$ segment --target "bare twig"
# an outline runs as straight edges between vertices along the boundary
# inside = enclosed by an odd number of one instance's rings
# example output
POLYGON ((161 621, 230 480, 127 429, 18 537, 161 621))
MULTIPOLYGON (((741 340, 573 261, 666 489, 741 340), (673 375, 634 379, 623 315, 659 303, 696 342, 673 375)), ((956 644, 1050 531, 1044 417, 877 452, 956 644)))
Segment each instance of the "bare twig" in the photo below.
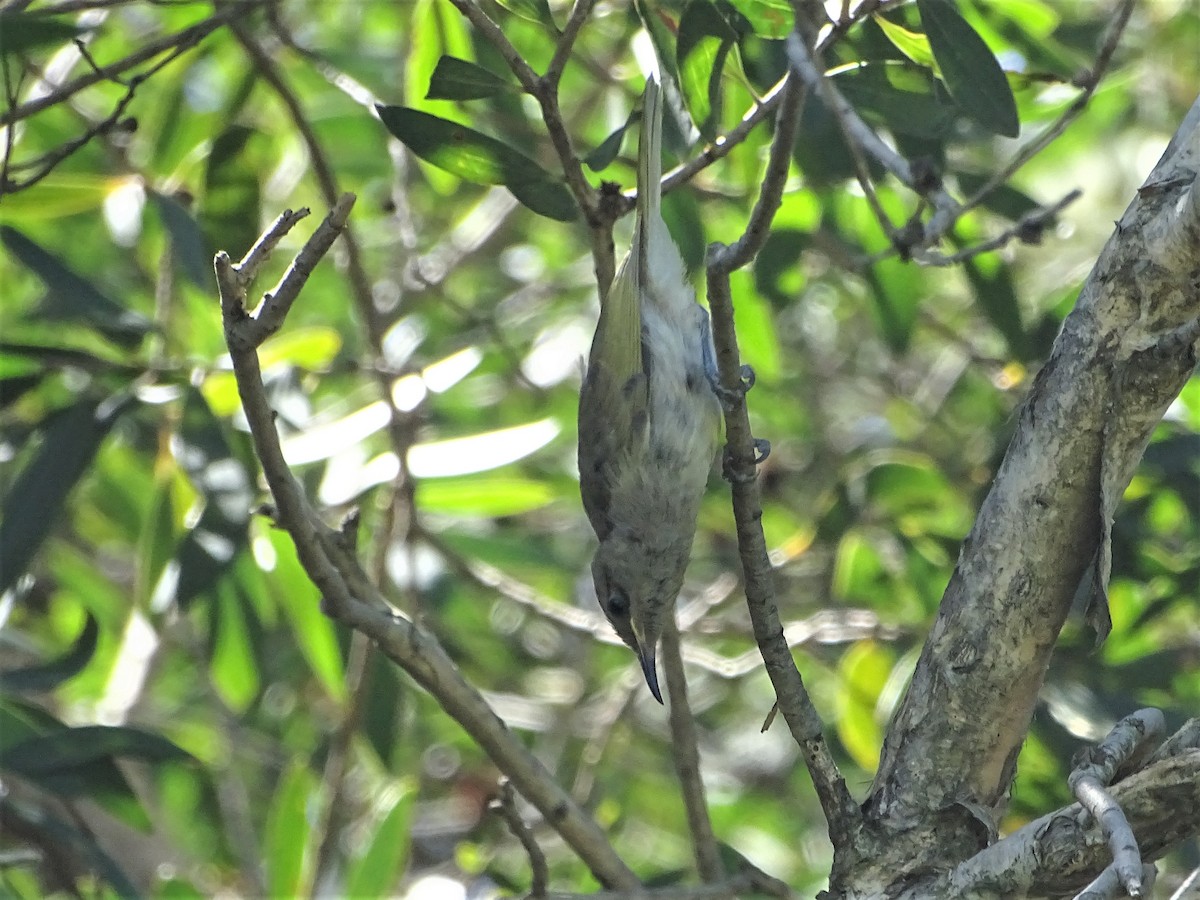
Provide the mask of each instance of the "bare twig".
POLYGON ((790 170, 792 150, 805 98, 806 88, 790 82, 784 86, 784 94, 776 122, 776 133, 771 146, 758 197, 742 235, 732 244, 713 251, 708 264, 727 272, 731 272, 749 263, 759 252, 769 236, 771 223, 782 202, 783 191, 790 170))
POLYGON ((498 787, 499 795, 489 803, 489 809, 502 817, 529 857, 531 869, 531 887, 528 897, 533 898, 541 898, 545 897, 549 882, 548 867, 545 855, 536 841, 531 830, 523 819, 516 805, 516 798, 511 783, 506 779, 502 779, 498 787))
MULTIPOLYGON (((861 818, 823 736, 823 725, 792 658, 784 635, 776 602, 773 572, 761 523, 761 499, 755 477, 755 447, 745 402, 732 404, 726 411, 727 458, 732 485, 732 499, 747 600, 756 639, 786 722, 804 756, 829 825, 834 848, 850 848, 861 818)), ((706 271, 714 340, 723 384, 739 384, 741 368, 735 328, 729 273, 749 261, 764 242, 782 193, 801 97, 798 88, 787 87, 788 97, 780 112, 768 172, 746 233, 731 248, 716 244, 711 247, 706 271)))
POLYGON ((172 50, 178 51, 193 48, 206 36, 236 16, 245 14, 241 4, 235 4, 190 27, 148 43, 133 53, 117 61, 101 67, 92 66, 92 70, 67 84, 16 107, 0 115, 0 127, 8 126, 61 103, 79 91, 103 81, 118 81, 121 74, 165 52, 172 50))
POLYGON ((696 726, 688 701, 686 680, 681 652, 680 633, 674 616, 667 616, 662 638, 663 660, 669 696, 669 719, 672 738, 672 759, 679 780, 698 871, 704 882, 716 882, 724 877, 724 871, 709 815, 704 787, 701 775, 696 726))
POLYGON ((948 255, 930 254, 923 256, 922 261, 931 266, 952 266, 984 253, 1000 249, 1007 245, 1011 240, 1017 239, 1025 243, 1036 243, 1040 241, 1042 230, 1064 209, 1082 196, 1082 190, 1074 189, 1050 206, 1040 207, 1023 215, 1017 223, 993 237, 948 255))
POLYGON ((1125 766, 1135 766, 1138 759, 1147 757, 1160 740, 1164 730, 1164 719, 1158 709, 1143 709, 1128 716, 1116 725, 1104 740, 1085 754, 1083 759, 1070 774, 1068 781, 1074 795, 1100 826, 1113 855, 1113 868, 1121 883, 1131 896, 1140 896, 1142 891, 1142 859, 1135 836, 1121 808, 1113 800, 1107 788, 1112 784, 1119 769, 1125 766))
POLYGON ((1197 867, 1188 875, 1168 900, 1185 900, 1189 895, 1190 890, 1200 879, 1200 867, 1197 867))
MULTIPOLYGON (((1109 851, 1094 820, 1079 803, 1051 812, 1017 830, 953 868, 941 882, 936 896, 1061 896, 1085 882, 1090 872, 1103 872, 1109 851)), ((1113 786, 1113 798, 1132 816, 1147 858, 1153 859, 1186 836, 1195 833, 1200 807, 1200 750, 1193 749, 1154 763, 1113 786)))
MULTIPOLYGON (((389 611, 381 594, 360 569, 352 552, 345 547, 340 535, 321 523, 285 462, 261 377, 254 343, 265 329, 245 311, 245 286, 238 274, 248 267, 235 267, 223 251, 215 261, 228 346, 242 403, 260 461, 277 506, 279 522, 290 532, 305 570, 322 593, 324 607, 337 618, 370 637, 447 711, 467 732, 575 850, 603 885, 629 890, 639 885, 636 877, 614 851, 604 834, 509 730, 462 675, 435 639, 411 620, 389 611)), ((355 197, 347 193, 301 250, 290 271, 306 272, 343 227, 355 197)), ((274 297, 263 301, 264 310, 270 303, 290 304, 274 297)))
POLYGON ((579 32, 595 5, 596 0, 575 0, 565 26, 558 38, 554 54, 543 77, 548 86, 556 89, 571 53, 579 32))

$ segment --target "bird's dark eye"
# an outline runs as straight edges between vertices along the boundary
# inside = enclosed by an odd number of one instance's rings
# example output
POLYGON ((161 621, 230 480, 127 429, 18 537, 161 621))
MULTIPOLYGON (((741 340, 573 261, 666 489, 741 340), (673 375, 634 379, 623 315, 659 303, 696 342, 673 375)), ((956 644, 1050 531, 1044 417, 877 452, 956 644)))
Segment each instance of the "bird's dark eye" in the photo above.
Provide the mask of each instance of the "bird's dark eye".
POLYGON ((628 616, 630 611, 630 603, 629 598, 626 592, 620 589, 614 589, 609 595, 607 601, 607 607, 610 615, 620 618, 624 618, 628 616))

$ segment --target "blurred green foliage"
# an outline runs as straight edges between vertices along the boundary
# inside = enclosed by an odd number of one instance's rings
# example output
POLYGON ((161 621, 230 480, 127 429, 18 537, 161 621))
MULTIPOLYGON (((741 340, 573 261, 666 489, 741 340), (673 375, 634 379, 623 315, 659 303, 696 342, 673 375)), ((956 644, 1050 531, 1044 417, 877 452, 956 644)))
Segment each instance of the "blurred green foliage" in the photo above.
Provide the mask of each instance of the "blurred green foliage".
MULTIPOLYGON (((485 807, 499 773, 433 701, 378 658, 369 658, 360 706, 345 688, 349 635, 326 619, 286 537, 254 509, 266 500, 237 403, 209 263, 216 248, 238 256, 284 207, 324 212, 323 177, 360 196, 352 220, 382 337, 382 371, 368 369, 370 338, 340 249, 316 270, 284 330, 263 348, 263 373, 296 474, 333 522, 355 505, 362 510, 361 548, 399 602, 416 609, 499 712, 595 816, 639 875, 670 877, 691 865, 663 711, 643 691, 632 655, 610 641, 585 586, 591 546, 574 475, 574 421, 579 375, 597 310, 591 258, 573 207, 535 104, 518 93, 503 59, 443 0, 286 3, 239 12, 246 39, 266 48, 269 73, 225 27, 138 86, 124 125, 93 138, 30 189, 0 197, 0 491, 2 510, 0 737, 4 845, 61 848, 77 867, 0 869, 5 894, 207 896, 222 890, 287 895, 311 891, 328 817, 327 755, 343 722, 354 724, 327 890, 382 896, 438 868, 520 889, 529 883, 523 851, 485 807), (393 530, 390 488, 398 471, 380 381, 406 416, 413 522, 393 530), (377 102, 391 131, 432 146, 406 153, 375 115, 377 102), (456 141, 474 156, 446 158, 456 141)), ((749 403, 755 431, 775 444, 760 480, 785 623, 815 625, 796 654, 855 793, 866 792, 886 726, 1012 427, 1013 413, 1111 227, 1194 98, 1200 17, 1193 3, 1139 3, 1114 64, 1081 119, 959 223, 948 252, 981 240, 1076 186, 1084 193, 1033 246, 1013 245, 954 269, 923 268, 897 259, 857 184, 835 123, 814 100, 807 107, 777 228, 751 269, 733 279, 742 354, 759 372, 749 403)), ((1026 139, 1049 125, 1078 94, 1070 79, 1092 62, 1109 3, 920 1, 854 27, 825 59, 849 100, 965 197, 1015 153, 1015 116, 1026 139), (921 23, 942 8, 960 9, 936 33, 921 23), (983 47, 999 68, 975 81, 983 47)), ((1079 622, 1068 626, 1018 771, 1008 828, 1066 801, 1070 753, 1139 705, 1160 705, 1173 727, 1200 704, 1200 381, 1193 379, 1157 431, 1114 524, 1111 637, 1097 650, 1079 622)), ((697 653, 689 673, 714 824, 720 839, 804 892, 820 888, 831 860, 822 817, 786 728, 758 730, 773 701, 736 590, 722 587, 739 568, 725 486, 713 475, 682 605, 697 653)), ((783 70, 790 5, 766 0, 648 6, 653 39, 682 88, 673 149, 681 163, 733 126, 783 70)), ((632 51, 643 25, 632 5, 605 4, 584 27, 559 91, 568 130, 592 182, 634 183, 631 125, 644 77, 632 51)), ((90 58, 104 64, 211 15, 201 5, 128 3, 94 16, 35 16, 37 5, 0 19, 6 84, 20 104, 53 72, 60 81, 90 71, 70 40, 84 33, 90 58)), ((754 200, 772 130, 768 123, 666 201, 666 215, 686 257, 698 266, 707 242, 738 237, 754 200)), ((7 177, 109 114, 128 87, 105 80, 11 128, 7 177)), ((486 5, 518 52, 541 72, 569 4, 506 0, 486 5)), ((594 887, 584 868, 541 827, 557 886, 594 887)), ((878 198, 896 222, 912 214, 916 201, 885 177, 878 198)), ((264 291, 307 233, 307 221, 277 251, 264 291)), ((1168 864, 1195 865, 1194 846, 1168 864)))

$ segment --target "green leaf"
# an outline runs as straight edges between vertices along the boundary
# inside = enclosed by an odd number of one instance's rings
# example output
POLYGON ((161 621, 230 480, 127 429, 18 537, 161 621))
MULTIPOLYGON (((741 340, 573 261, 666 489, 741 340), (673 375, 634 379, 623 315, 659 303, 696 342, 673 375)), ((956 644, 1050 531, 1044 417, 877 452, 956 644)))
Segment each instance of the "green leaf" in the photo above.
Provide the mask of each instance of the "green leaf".
MULTIPOLYGON (((990 190, 981 202, 982 206, 1013 222, 1019 221, 1022 217, 1041 208, 1041 204, 1028 195, 1008 184, 1002 184, 990 190)), ((990 180, 990 176, 966 172, 956 172, 955 176, 964 195, 972 196, 990 180)))
POLYGON ((699 131, 708 140, 714 139, 719 129, 721 110, 720 80, 728 52, 738 36, 709 0, 692 0, 684 10, 679 26, 675 55, 680 87, 688 110, 699 131))
POLYGON ((87 324, 124 349, 135 349, 153 326, 144 316, 126 309, 104 294, 89 281, 77 274, 58 258, 15 229, 8 226, 0 226, 0 239, 17 260, 37 276, 46 286, 48 293, 39 310, 40 316, 57 321, 79 321, 87 324))
POLYGON ((517 90, 517 86, 485 68, 457 57, 442 55, 431 77, 426 100, 467 100, 491 97, 504 92, 517 90))
POLYGON ((329 365, 342 347, 342 336, 337 330, 326 326, 304 326, 285 330, 274 335, 262 344, 258 351, 260 367, 265 371, 280 365, 289 365, 308 370, 319 370, 329 365))
POLYGON ((550 11, 548 0, 495 0, 499 5, 519 17, 546 26, 557 32, 557 28, 550 11))
POLYGON ((98 402, 93 399, 82 400, 55 415, 43 425, 40 445, 34 456, 16 478, 3 503, 3 518, 0 522, 0 593, 8 589, 29 567, 34 555, 50 532, 71 489, 89 468, 103 440, 130 403, 128 398, 122 397, 98 402))
POLYGON ((230 709, 239 714, 245 713, 259 692, 261 685, 254 646, 248 621, 246 607, 235 585, 226 580, 216 591, 217 601, 214 610, 216 621, 210 668, 213 685, 220 697, 230 709))
POLYGON ((892 22, 882 15, 877 14, 872 18, 893 45, 910 60, 920 66, 930 69, 938 69, 927 35, 911 31, 896 23, 892 22))
POLYGON ((847 67, 834 73, 835 83, 849 102, 866 117, 882 123, 895 132, 923 137, 936 137, 946 133, 959 112, 952 100, 928 70, 899 61, 888 60, 847 67))
POLYGON ((226 250, 234 260, 241 258, 258 237, 261 201, 259 174, 267 168, 263 143, 254 131, 244 126, 234 125, 219 133, 214 140, 205 169, 205 188, 199 208, 200 224, 207 239, 209 260, 219 250, 226 250))
POLYGON ((794 14, 791 3, 786 0, 728 0, 729 4, 749 22, 754 34, 760 37, 772 40, 782 40, 792 31, 794 23, 794 14))
POLYGON ((272 897, 296 897, 307 893, 303 888, 307 859, 307 847, 311 829, 307 806, 318 787, 316 780, 303 761, 295 761, 283 773, 268 811, 265 831, 264 862, 267 874, 268 895, 272 897))
POLYGON ((406 107, 379 105, 375 108, 387 129, 420 158, 467 181, 507 187, 519 201, 538 214, 560 221, 571 221, 578 214, 575 201, 565 184, 540 167, 534 160, 515 148, 463 125, 406 107))
POLYGON ((476 476, 467 478, 428 479, 421 484, 421 505, 432 512, 489 517, 516 515, 546 506, 557 497, 555 490, 544 481, 502 476, 483 477, 476 476))
POLYGON ((162 736, 131 727, 91 725, 72 728, 29 739, 7 748, 3 758, 3 766, 10 771, 28 778, 35 778, 117 757, 142 760, 151 763, 192 760, 190 755, 162 736))
POLYGON ((950 0, 916 0, 919 14, 935 58, 950 94, 966 115, 988 130, 1007 137, 1017 137, 1020 129, 1016 103, 1006 76, 995 56, 983 40, 959 13, 950 0))
MULTIPOLYGON (((174 601, 183 606, 215 585, 231 568, 235 557, 245 545, 254 491, 251 477, 242 462, 233 452, 225 436, 223 424, 212 413, 200 391, 189 386, 185 399, 181 424, 171 445, 178 462, 203 498, 203 509, 194 527, 183 540, 176 555, 176 567, 169 577, 176 578, 174 601)), ((160 605, 166 599, 156 591, 156 600, 160 605)))
POLYGON ((85 668, 95 652, 99 630, 96 618, 89 612, 83 629, 68 653, 51 662, 7 671, 0 674, 0 691, 34 692, 48 691, 77 674, 85 668))
POLYGON ((66 44, 92 30, 42 14, 7 9, 0 12, 0 56, 4 57, 44 46, 66 44))
MULTIPOLYGON (((1018 297, 1010 266, 994 253, 969 258, 963 262, 963 270, 985 315, 1004 337, 1013 356, 1024 362, 1032 361, 1029 338, 1023 326, 1018 297)), ((962 246, 962 242, 955 239, 956 244, 962 246)))
MULTIPOLYGON (((320 595, 300 564, 290 536, 278 529, 271 529, 266 536, 276 554, 276 565, 267 582, 273 597, 290 624, 297 647, 317 679, 329 695, 340 702, 346 697, 345 666, 333 622, 320 609, 320 595)), ((245 557, 242 565, 252 565, 253 561, 245 557)))
POLYGON ((399 878, 403 873, 407 864, 411 839, 410 835, 416 795, 414 790, 400 787, 386 789, 394 800, 372 835, 361 858, 349 864, 345 886, 346 897, 383 897, 392 894, 399 878))
POLYGON ((175 199, 151 190, 150 196, 171 239, 172 256, 179 269, 200 290, 210 291, 215 283, 212 256, 209 252, 200 226, 190 212, 175 199))
POLYGON ((640 120, 640 112, 634 110, 622 125, 614 131, 599 145, 584 157, 583 161, 593 172, 598 172, 609 166, 619 153, 628 129, 634 124, 640 120))
POLYGON ((70 173, 54 171, 38 182, 35 190, 22 191, 15 194, 6 194, 0 207, 0 221, 39 221, 61 218, 100 208, 110 191, 115 179, 103 174, 87 173, 70 173))

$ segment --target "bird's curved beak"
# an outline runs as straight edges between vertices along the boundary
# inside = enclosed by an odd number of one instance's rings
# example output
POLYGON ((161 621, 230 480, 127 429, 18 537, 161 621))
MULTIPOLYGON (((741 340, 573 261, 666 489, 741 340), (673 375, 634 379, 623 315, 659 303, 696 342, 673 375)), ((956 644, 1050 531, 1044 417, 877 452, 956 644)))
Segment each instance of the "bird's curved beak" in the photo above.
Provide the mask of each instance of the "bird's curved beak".
POLYGON ((647 684, 653 696, 660 704, 664 703, 662 695, 659 687, 656 669, 655 648, 653 644, 646 645, 639 642, 637 652, 647 684))

